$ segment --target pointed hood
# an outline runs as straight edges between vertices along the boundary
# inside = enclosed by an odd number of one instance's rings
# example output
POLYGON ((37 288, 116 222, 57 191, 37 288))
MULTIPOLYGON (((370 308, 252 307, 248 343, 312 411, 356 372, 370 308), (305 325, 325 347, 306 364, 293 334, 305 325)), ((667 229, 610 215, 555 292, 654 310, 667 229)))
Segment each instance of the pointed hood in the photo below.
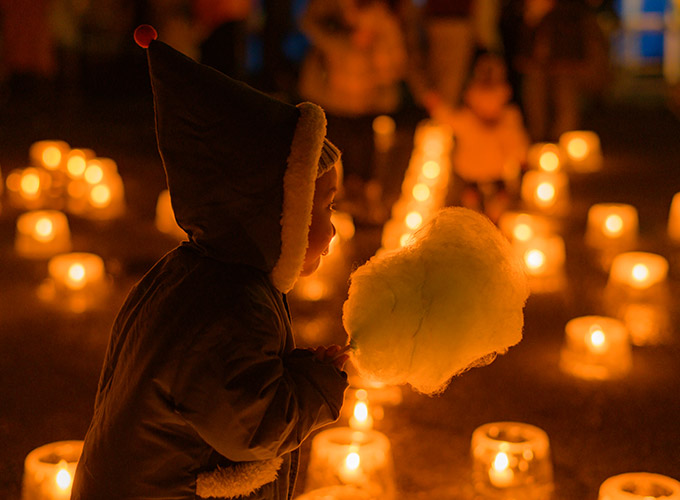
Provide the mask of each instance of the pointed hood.
POLYGON ((141 46, 146 46, 154 98, 157 141, 177 222, 186 232, 192 245, 208 256, 223 261, 250 265, 269 273, 276 288, 285 294, 292 288, 300 273, 304 261, 316 178, 335 164, 339 158, 339 151, 325 139, 326 121, 323 110, 315 104, 305 103, 295 106, 274 99, 209 67, 198 63, 155 38, 155 30, 147 43, 139 43, 139 27, 134 36, 141 46))

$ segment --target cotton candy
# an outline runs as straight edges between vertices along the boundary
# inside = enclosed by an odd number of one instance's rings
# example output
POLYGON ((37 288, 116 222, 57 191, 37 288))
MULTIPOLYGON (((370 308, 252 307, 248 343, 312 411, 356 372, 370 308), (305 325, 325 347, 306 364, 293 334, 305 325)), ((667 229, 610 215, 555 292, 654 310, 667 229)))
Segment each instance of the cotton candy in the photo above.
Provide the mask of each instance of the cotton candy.
POLYGON ((496 227, 484 216, 466 208, 452 207, 441 210, 428 224, 415 234, 412 242, 399 250, 374 256, 352 274, 348 297, 343 306, 343 324, 349 335, 353 361, 362 376, 388 384, 410 384, 416 391, 430 395, 442 392, 453 377, 475 366, 487 364, 521 340, 523 324, 523 307, 530 292, 522 263, 514 256, 509 243, 496 227))

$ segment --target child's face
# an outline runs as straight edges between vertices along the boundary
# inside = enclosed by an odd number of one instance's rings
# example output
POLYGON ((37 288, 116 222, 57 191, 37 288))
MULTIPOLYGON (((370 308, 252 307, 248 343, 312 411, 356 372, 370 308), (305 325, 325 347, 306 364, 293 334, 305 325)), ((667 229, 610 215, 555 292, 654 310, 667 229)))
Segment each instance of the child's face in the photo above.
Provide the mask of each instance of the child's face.
POLYGON ((331 215, 333 211, 333 204, 337 188, 338 175, 335 167, 334 167, 317 179, 315 188, 312 212, 312 220, 309 231, 308 240, 308 247, 306 253, 302 272, 302 276, 306 276, 314 272, 319 267, 321 256, 327 251, 331 240, 335 234, 335 228, 331 222, 331 215))

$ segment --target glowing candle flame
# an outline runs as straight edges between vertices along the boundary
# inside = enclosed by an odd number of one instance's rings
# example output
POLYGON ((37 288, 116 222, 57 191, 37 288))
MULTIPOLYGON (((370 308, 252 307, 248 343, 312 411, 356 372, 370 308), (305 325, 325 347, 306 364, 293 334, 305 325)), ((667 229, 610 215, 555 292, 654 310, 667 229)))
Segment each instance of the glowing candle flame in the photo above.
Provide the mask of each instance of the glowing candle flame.
POLYGON ((23 174, 21 178, 20 184, 20 188, 22 192, 25 196, 31 197, 35 197, 39 193, 40 187, 40 178, 37 170, 33 169, 26 169, 23 174))
POLYGON ((414 198, 418 201, 423 201, 427 200, 430 196, 430 189, 425 184, 419 183, 414 186, 412 190, 412 194, 414 198))
POLYGON ((638 282, 642 282, 649 278, 649 271, 648 267, 644 264, 640 263, 633 266, 631 273, 632 278, 638 282))
POLYGON ((508 468, 509 464, 509 458, 505 452, 499 452, 496 456, 493 463, 493 468, 497 471, 502 471, 508 468))
POLYGON ((422 215, 418 212, 413 211, 408 214, 405 219, 406 226, 410 229, 416 229, 422 224, 423 220, 422 215))
POLYGON ((622 232, 623 228, 623 220, 620 215, 614 214, 610 214, 606 219, 604 223, 605 234, 612 236, 618 235, 622 232))
POLYGON ((103 170, 101 166, 95 163, 88 166, 84 173, 84 177, 87 182, 92 185, 97 184, 103 179, 104 174, 103 170))
POLYGON ((86 272, 84 266, 80 263, 73 263, 69 268, 67 274, 68 279, 66 283, 70 288, 75 289, 81 289, 85 286, 85 282, 86 272))
POLYGON ((548 151, 543 153, 542 153, 539 159, 539 165, 542 170, 549 172, 553 172, 559 169, 560 163, 558 155, 552 151, 548 151))
POLYGON ((545 254, 541 251, 537 249, 533 249, 526 252, 524 258, 527 268, 531 271, 537 271, 541 269, 545 264, 546 258, 545 254))
POLYGON ((517 240, 522 241, 527 241, 533 237, 534 233, 533 229, 529 225, 525 223, 518 223, 513 230, 513 235, 517 240))
POLYGON ((423 174, 426 178, 431 180, 435 179, 440 175, 441 169, 440 165, 434 161, 428 161, 423 164, 422 169, 423 174))
POLYGON ((42 162, 46 168, 50 169, 54 169, 58 167, 61 162, 62 156, 60 149, 54 146, 47 146, 42 153, 42 162))
POLYGON ((55 236, 53 223, 50 219, 46 217, 42 217, 36 221, 34 228, 34 235, 35 239, 39 241, 46 242, 53 240, 55 236))
POLYGON ((582 138, 577 137, 568 142, 567 148, 568 154, 575 159, 580 160, 586 157, 589 152, 589 148, 587 142, 582 138))
POLYGON ((602 329, 599 325, 594 325, 590 328, 589 337, 589 344, 592 350, 596 352, 603 352, 606 348, 606 338, 605 334, 602 329))
POLYGON ((66 167, 68 172, 71 176, 76 178, 81 177, 84 173, 86 169, 87 165, 85 157, 78 154, 73 154, 67 161, 67 165, 66 167))
POLYGON ((90 199, 92 203, 95 207, 103 207, 108 206, 111 200, 111 193, 109 187, 103 184, 100 184, 93 187, 90 193, 90 199))
POLYGON ((351 471, 355 471, 359 468, 361 461, 360 455, 356 452, 350 452, 345 459, 345 467, 351 471))
POLYGON ((555 199, 556 192, 555 188, 552 183, 546 182, 541 182, 537 187, 535 193, 536 198, 538 202, 545 205, 549 205, 553 203, 555 199))
POLYGON ((67 462, 63 461, 58 465, 62 466, 56 475, 55 480, 58 488, 62 490, 66 490, 71 487, 72 479, 71 475, 65 467, 67 462))

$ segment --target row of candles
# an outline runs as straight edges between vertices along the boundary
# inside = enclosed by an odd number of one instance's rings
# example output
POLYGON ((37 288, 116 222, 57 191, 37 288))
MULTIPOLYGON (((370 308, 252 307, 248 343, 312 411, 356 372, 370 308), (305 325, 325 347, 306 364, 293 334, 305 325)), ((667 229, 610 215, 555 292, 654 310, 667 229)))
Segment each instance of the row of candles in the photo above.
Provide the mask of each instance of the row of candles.
MULTIPOLYGON (((369 404, 370 388, 351 391, 355 399, 348 426, 330 428, 315 435, 312 441, 305 491, 297 500, 345 499, 362 500, 393 500, 397 499, 391 443, 386 435, 372 428, 372 414, 374 410, 369 404)), ((479 426, 472 434, 470 451, 472 467, 470 480, 475 493, 484 498, 504 500, 550 500, 554 490, 553 471, 549 438, 545 431, 533 425, 519 422, 491 422, 479 426)), ((67 500, 70 496, 73 475, 83 447, 82 441, 61 441, 42 446, 29 453, 25 460, 22 493, 22 500, 67 500)), ((634 472, 616 475, 605 480, 599 488, 599 500, 680 500, 680 482, 668 476, 645 472, 634 472)), ((377 389, 390 394, 395 388, 377 389)))

